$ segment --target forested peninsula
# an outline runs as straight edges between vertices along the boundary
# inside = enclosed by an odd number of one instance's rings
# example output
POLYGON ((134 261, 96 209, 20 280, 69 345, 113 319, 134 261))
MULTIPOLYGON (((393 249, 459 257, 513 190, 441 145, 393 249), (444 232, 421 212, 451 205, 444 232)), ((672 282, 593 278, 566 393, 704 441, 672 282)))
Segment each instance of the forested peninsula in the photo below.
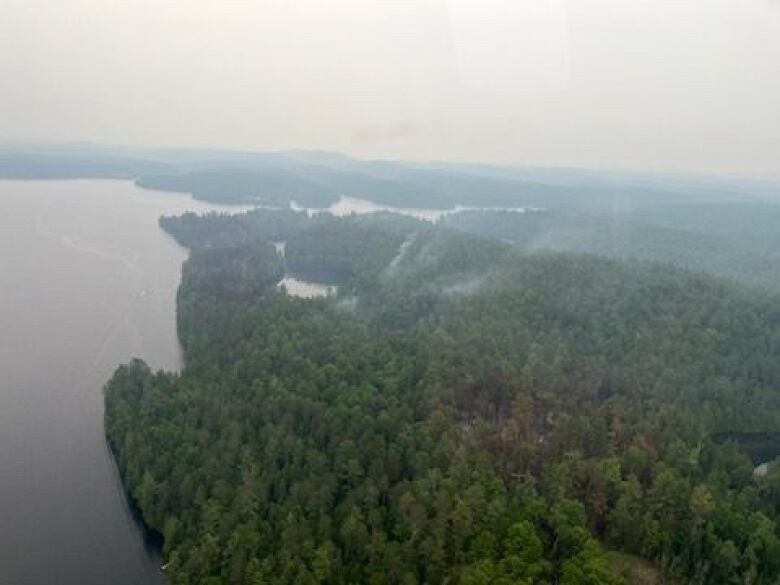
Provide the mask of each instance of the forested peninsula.
MULTIPOLYGON (((757 455, 739 437, 780 432, 780 303, 776 293, 678 267, 565 252, 539 252, 479 235, 388 214, 340 217, 258 209, 245 215, 165 218, 160 225, 191 251, 178 295, 178 328, 186 362, 180 373, 153 372, 140 360, 120 367, 106 386, 106 431, 128 491, 149 526, 163 535, 166 580, 173 585, 262 584, 584 584, 661 583, 772 584, 780 580, 780 466, 770 464, 766 475, 756 476, 757 455), (276 286, 285 273, 338 285, 338 294, 318 299, 297 299, 276 286)), ((473 232, 482 231, 476 218, 464 217, 473 232)))

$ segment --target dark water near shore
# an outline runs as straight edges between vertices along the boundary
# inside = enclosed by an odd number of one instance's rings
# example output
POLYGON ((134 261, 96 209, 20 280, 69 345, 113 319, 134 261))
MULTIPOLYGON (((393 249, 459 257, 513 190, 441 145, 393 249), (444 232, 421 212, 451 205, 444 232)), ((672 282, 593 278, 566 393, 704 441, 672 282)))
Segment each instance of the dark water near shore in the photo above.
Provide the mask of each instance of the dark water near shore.
POLYGON ((0 585, 129 585, 162 583, 159 554, 129 509, 104 437, 102 386, 118 364, 138 355, 155 368, 176 369, 181 361, 175 330, 175 294, 186 252, 157 227, 159 215, 218 208, 179 194, 144 191, 122 181, 0 181, 0 585))

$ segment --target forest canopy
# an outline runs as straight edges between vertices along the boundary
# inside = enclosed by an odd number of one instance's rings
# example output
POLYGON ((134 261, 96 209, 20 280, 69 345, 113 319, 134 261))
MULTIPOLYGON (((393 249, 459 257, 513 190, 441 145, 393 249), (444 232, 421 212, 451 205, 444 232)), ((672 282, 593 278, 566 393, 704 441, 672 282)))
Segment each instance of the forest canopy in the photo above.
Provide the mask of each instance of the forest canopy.
POLYGON ((140 360, 120 367, 106 387, 106 430, 128 490, 148 525, 163 534, 166 577, 171 584, 349 583, 588 584, 641 582, 640 578, 703 583, 775 583, 780 577, 780 466, 770 465, 766 477, 755 476, 750 454, 731 438, 743 433, 780 431, 780 307, 774 294, 668 265, 558 252, 529 253, 512 244, 388 214, 343 218, 266 210, 244 215, 166 218, 160 224, 193 252, 185 265, 178 300, 178 326, 187 364, 180 373, 153 372, 140 360), (275 286, 285 272, 339 283, 339 295, 309 301, 289 296, 275 286), (283 257, 274 243, 285 242, 283 257))

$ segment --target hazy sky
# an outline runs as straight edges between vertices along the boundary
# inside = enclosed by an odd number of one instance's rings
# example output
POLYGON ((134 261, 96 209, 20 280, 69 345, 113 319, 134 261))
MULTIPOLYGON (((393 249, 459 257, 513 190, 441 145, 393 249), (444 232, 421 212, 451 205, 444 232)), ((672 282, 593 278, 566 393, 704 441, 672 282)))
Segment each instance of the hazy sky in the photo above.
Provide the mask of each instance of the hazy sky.
POLYGON ((366 157, 488 161, 554 165, 614 166, 719 171, 780 171, 780 0, 26 0, 0 0, 0 139, 51 141, 87 140, 140 145, 214 146, 252 149, 317 148, 338 150, 366 157))

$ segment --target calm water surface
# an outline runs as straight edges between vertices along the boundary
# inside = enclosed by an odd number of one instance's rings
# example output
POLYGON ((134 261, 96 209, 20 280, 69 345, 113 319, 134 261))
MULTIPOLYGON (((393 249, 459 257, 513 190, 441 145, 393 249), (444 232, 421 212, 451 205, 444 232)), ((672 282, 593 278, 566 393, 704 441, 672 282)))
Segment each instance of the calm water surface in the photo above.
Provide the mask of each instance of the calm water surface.
POLYGON ((417 219, 435 223, 444 217, 466 211, 504 211, 522 213, 536 210, 536 208, 516 207, 478 207, 458 205, 449 209, 401 208, 377 203, 367 200, 353 197, 341 196, 338 201, 326 208, 311 208, 303 207, 292 201, 289 207, 295 211, 304 211, 310 215, 329 213, 337 217, 343 217, 351 215, 359 215, 383 212, 389 212, 407 216, 417 219))
POLYGON ((193 201, 190 196, 141 190, 123 181, 0 181, 0 585, 130 585, 162 583, 159 556, 130 512, 104 439, 102 386, 118 364, 138 355, 155 368, 178 368, 181 357, 175 331, 175 294, 186 252, 157 227, 160 214, 225 208, 193 201))
POLYGON ((336 294, 338 286, 324 284, 300 279, 288 274, 277 284, 277 287, 284 290, 289 295, 304 298, 310 298, 325 297, 336 294))

